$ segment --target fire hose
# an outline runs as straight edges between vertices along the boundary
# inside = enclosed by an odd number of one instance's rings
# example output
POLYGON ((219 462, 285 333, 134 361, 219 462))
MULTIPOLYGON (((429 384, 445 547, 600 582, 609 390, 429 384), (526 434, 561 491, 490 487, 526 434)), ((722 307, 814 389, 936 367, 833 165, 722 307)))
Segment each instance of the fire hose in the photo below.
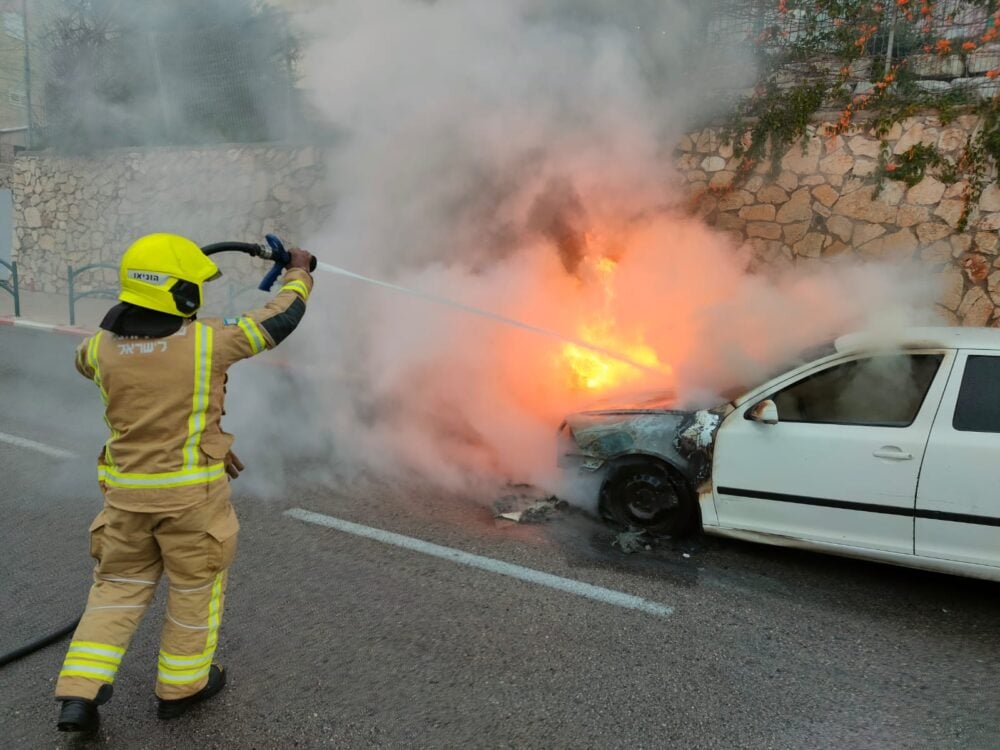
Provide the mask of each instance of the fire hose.
MULTIPOLYGON (((266 237, 266 245, 254 243, 226 242, 211 244, 201 248, 204 253, 209 256, 224 252, 239 252, 274 262, 274 264, 257 286, 261 291, 270 291, 275 281, 291 261, 291 257, 281 240, 275 235, 269 233, 266 237)), ((27 656, 70 635, 76 628, 80 621, 80 617, 61 628, 5 654, 0 654, 0 668, 27 656)), ((316 260, 314 257, 309 270, 313 272, 316 268, 316 260)))

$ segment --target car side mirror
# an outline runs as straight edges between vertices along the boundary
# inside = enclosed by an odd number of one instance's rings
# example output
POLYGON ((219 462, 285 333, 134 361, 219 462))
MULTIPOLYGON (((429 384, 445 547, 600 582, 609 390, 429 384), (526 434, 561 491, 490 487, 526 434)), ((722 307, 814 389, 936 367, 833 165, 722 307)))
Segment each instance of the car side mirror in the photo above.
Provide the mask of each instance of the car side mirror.
POLYGON ((777 424, 779 420, 778 410, 776 405, 771 399, 765 399, 754 406, 749 413, 749 418, 756 422, 770 425, 777 424))

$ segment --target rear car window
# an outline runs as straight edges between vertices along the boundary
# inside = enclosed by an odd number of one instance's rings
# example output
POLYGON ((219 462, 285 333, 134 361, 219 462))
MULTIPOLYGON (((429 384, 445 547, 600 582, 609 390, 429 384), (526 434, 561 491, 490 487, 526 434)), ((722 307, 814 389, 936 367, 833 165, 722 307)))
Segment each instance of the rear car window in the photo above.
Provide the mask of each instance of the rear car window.
POLYGON ((966 362, 953 419, 953 429, 960 431, 1000 433, 1000 356, 970 355, 966 362))
POLYGON ((941 354, 893 354, 864 358, 836 365, 806 378, 778 392, 771 397, 777 406, 780 422, 797 422, 897 427, 908 427, 916 417, 943 358, 941 354))

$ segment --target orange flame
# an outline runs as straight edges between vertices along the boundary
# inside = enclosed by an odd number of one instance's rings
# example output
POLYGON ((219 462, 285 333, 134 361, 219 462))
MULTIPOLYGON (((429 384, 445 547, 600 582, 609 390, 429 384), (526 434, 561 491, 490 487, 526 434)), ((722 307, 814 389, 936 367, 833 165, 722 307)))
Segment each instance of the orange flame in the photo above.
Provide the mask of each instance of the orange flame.
MULTIPOLYGON (((627 335, 619 331, 613 314, 612 305, 615 295, 615 272, 618 264, 611 258, 603 257, 595 260, 587 259, 589 265, 602 287, 604 306, 602 314, 595 319, 580 325, 577 334, 581 340, 606 350, 616 352, 648 369, 670 374, 672 369, 660 361, 660 357, 653 348, 644 342, 641 332, 627 335)), ((568 367, 571 385, 574 389, 592 392, 607 390, 637 382, 649 374, 625 361, 570 343, 562 347, 562 359, 568 367)))

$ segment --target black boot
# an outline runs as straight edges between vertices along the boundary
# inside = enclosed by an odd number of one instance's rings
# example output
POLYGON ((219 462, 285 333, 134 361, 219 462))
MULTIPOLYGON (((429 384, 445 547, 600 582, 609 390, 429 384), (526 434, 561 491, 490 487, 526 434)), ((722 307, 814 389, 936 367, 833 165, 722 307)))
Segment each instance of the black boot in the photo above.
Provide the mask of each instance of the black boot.
POLYGON ((69 698, 60 698, 62 705, 57 723, 58 730, 65 732, 94 732, 99 728, 100 722, 98 707, 110 699, 113 691, 111 684, 102 685, 95 699, 69 698))
POLYGON ((190 696, 181 699, 171 700, 160 699, 158 706, 158 718, 164 720, 176 718, 182 715, 195 705, 209 699, 218 693, 226 686, 226 673, 223 667, 214 664, 211 665, 207 683, 200 691, 190 696))

